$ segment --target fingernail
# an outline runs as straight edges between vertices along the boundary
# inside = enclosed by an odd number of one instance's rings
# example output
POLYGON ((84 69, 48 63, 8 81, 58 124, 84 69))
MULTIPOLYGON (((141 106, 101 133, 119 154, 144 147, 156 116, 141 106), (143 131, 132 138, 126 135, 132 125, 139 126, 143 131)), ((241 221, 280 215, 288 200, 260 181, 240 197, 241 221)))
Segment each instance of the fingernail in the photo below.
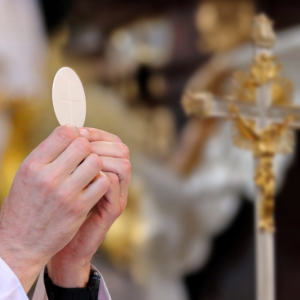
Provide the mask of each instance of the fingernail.
POLYGON ((67 125, 62 125, 68 128, 74 132, 76 132, 78 135, 78 131, 77 127, 71 124, 65 124, 67 125))
POLYGON ((89 135, 89 131, 88 130, 84 128, 80 128, 79 130, 82 137, 88 137, 89 135))

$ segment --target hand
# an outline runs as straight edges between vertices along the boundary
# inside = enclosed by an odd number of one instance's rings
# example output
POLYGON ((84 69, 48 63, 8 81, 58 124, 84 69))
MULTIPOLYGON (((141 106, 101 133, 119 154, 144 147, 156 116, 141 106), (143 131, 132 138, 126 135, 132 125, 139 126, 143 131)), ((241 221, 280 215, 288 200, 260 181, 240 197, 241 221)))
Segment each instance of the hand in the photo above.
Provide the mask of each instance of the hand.
POLYGON ((100 130, 83 128, 80 129, 81 135, 91 142, 91 151, 99 156, 103 163, 102 169, 109 179, 110 183, 109 189, 103 197, 99 197, 99 201, 95 206, 75 236, 70 243, 53 257, 48 265, 49 275, 55 285, 68 288, 75 287, 85 287, 89 279, 90 265, 92 257, 103 241, 108 230, 113 223, 120 215, 125 208, 127 203, 128 190, 130 181, 130 173, 131 167, 129 161, 129 151, 127 146, 123 144, 119 138, 113 135, 100 130))
POLYGON ((81 137, 78 129, 70 124, 58 128, 26 158, 17 173, 10 192, 2 207, 0 218, 0 256, 10 267, 19 279, 26 293, 40 272, 54 254, 61 250, 74 236, 85 220, 90 210, 107 191, 109 187, 109 181, 106 175, 100 172, 102 168, 102 162, 98 155, 91 154, 91 146, 87 139, 81 137))

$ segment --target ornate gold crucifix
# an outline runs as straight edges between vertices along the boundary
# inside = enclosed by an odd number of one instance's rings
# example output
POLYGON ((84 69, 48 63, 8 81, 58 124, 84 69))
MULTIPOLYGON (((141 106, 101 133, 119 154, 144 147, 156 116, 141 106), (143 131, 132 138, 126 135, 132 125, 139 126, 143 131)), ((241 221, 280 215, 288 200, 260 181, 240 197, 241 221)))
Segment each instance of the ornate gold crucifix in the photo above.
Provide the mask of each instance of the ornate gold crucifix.
POLYGON ((196 115, 203 118, 207 117, 228 118, 232 120, 232 135, 234 143, 237 147, 252 151, 255 161, 255 174, 254 179, 257 189, 257 198, 255 203, 256 211, 256 224, 257 300, 275 300, 274 285, 274 234, 275 228, 273 218, 274 200, 276 181, 273 169, 273 162, 275 154, 286 154, 292 151, 294 143, 293 128, 300 128, 300 108, 292 104, 293 86, 289 80, 280 76, 281 67, 272 52, 275 42, 275 35, 272 22, 263 14, 254 18, 252 37, 255 47, 255 55, 248 71, 235 72, 234 83, 230 96, 225 99, 219 99, 207 92, 195 92, 188 87, 181 102, 187 115, 196 115))

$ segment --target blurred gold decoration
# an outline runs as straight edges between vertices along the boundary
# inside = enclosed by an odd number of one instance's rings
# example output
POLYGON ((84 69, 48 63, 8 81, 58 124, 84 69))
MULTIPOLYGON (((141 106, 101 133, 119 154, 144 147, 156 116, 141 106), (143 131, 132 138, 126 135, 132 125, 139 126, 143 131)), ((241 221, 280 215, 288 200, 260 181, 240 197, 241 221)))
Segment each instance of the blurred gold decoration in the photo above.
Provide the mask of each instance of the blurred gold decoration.
POLYGON ((273 23, 266 15, 262 14, 261 14, 254 18, 252 33, 252 38, 254 42, 254 43, 257 47, 269 49, 273 48, 275 43, 276 39, 275 33, 273 29, 273 23))
MULTIPOLYGON (((196 27, 199 33, 199 39, 197 45, 201 52, 213 52, 213 56, 206 64, 202 66, 195 76, 189 81, 187 91, 182 102, 186 109, 192 111, 197 107, 198 115, 206 116, 211 109, 209 95, 202 92, 208 89, 213 93, 219 95, 224 94, 226 87, 224 84, 231 73, 230 66, 226 67, 226 63, 222 57, 222 53, 230 50, 246 42, 250 39, 251 25, 255 10, 253 1, 241 0, 205 0, 200 2, 195 15, 195 21, 196 27), (193 102, 194 99, 197 103, 193 102)), ((178 145, 174 152, 170 161, 170 166, 182 175, 190 175, 200 163, 201 158, 201 154, 214 131, 218 128, 219 120, 216 118, 210 120, 196 119, 192 118, 185 127, 178 145), (193 136, 192 141, 188 136, 193 136)))
POLYGON ((240 100, 250 102, 255 102, 256 100, 256 85, 250 80, 250 76, 249 72, 245 71, 239 71, 234 73, 233 78, 233 83, 231 86, 231 91, 230 96, 227 96, 228 99, 236 100, 240 100))
MULTIPOLYGON (((294 136, 293 131, 288 127, 297 119, 289 114, 292 109, 297 107, 291 105, 291 99, 293 95, 293 85, 289 80, 278 76, 281 68, 272 54, 266 50, 266 51, 255 56, 249 71, 237 72, 234 76, 234 85, 232 89, 232 94, 225 100, 215 99, 209 92, 192 92, 188 88, 183 96, 182 105, 187 115, 194 114, 201 117, 206 117, 210 116, 219 117, 229 117, 234 118, 233 125, 233 140, 235 145, 241 148, 252 151, 258 162, 256 170, 255 181, 259 190, 261 191, 259 225, 260 230, 274 232, 273 217, 273 213, 275 186, 275 178, 273 172, 273 158, 277 153, 286 154, 292 151, 294 144, 294 136), (266 109, 272 109, 273 107, 277 109, 277 113, 286 121, 268 121, 269 116, 266 109), (270 89, 270 103, 268 103, 267 95, 262 96, 257 94, 262 87, 270 89), (263 128, 259 127, 258 122, 266 124, 263 128), (285 108, 290 110, 285 112, 285 108)), ((255 18, 253 31, 262 37, 269 36, 273 29, 269 28, 273 24, 265 16, 261 15, 255 18)), ((269 50, 269 43, 264 46, 269 50)))
MULTIPOLYGON (((230 96, 226 97, 229 99, 236 100, 241 100, 247 102, 256 102, 256 86, 249 78, 249 73, 245 71, 235 72, 233 79, 233 83, 231 87, 231 91, 230 96)), ((294 90, 292 82, 286 78, 282 77, 275 77, 272 82, 272 103, 280 105, 290 105, 293 97, 294 90)))
MULTIPOLYGON (((275 154, 287 154, 291 152, 295 143, 295 139, 294 134, 292 130, 287 127, 294 119, 294 117, 288 117, 284 123, 284 128, 281 127, 281 125, 271 125, 265 130, 261 132, 257 129, 254 121, 247 121, 243 119, 244 124, 233 122, 232 131, 232 136, 235 147, 236 146, 243 149, 252 151, 255 156, 259 157, 261 152, 262 153, 265 151, 269 153, 271 152, 275 154), (257 142, 254 143, 253 135, 257 135, 257 142), (253 134, 250 134, 250 131, 253 131, 253 134), (245 126, 247 123, 247 129, 245 126), (286 126, 287 120, 288 122, 286 126)), ((230 105, 229 110, 233 116, 238 118, 238 122, 242 117, 242 116, 234 105, 230 105)))
POLYGON ((193 93, 192 91, 188 90, 187 90, 183 97, 182 101, 182 105, 187 115, 196 114, 197 116, 204 117, 208 117, 211 113, 211 105, 212 95, 208 92, 203 92, 193 93))
POLYGON ((30 105, 28 99, 22 99, 16 100, 16 99, 9 102, 11 103, 6 105, 6 109, 8 113, 11 117, 12 123, 12 130, 8 144, 1 159, 2 161, 0 169, 0 175, 1 179, 0 184, 0 201, 2 202, 9 192, 12 183, 16 173, 20 166, 23 161, 30 152, 30 135, 32 132, 32 115, 34 110, 32 105, 30 105))
POLYGON ((287 154, 292 151, 294 144, 294 137, 292 132, 289 128, 290 124, 296 119, 294 116, 290 116, 281 124, 272 124, 268 126, 263 130, 257 129, 255 123, 247 120, 241 115, 235 106, 231 105, 229 110, 235 119, 234 124, 233 139, 235 146, 252 151, 254 156, 258 159, 258 164, 255 173, 255 182, 261 191, 260 212, 259 229, 274 232, 273 210, 276 180, 273 170, 273 159, 276 154, 287 154))
POLYGON ((272 81, 277 78, 279 73, 281 69, 281 65, 278 64, 275 57, 263 53, 258 55, 254 58, 254 62, 250 64, 250 71, 239 71, 234 74, 234 86, 232 91, 234 97, 238 97, 236 99, 252 101, 256 100, 255 99, 255 94, 254 92, 257 87, 268 82, 272 81))
POLYGON ((252 21, 255 11, 254 5, 252 1, 244 0, 237 1, 231 0, 207 0, 201 2, 196 14, 196 26, 200 34, 199 48, 204 51, 223 52, 231 49, 236 46, 237 46, 246 41, 249 40, 252 21))
POLYGON ((282 105, 292 105, 292 101, 294 94, 294 90, 293 83, 289 80, 286 78, 282 77, 278 77, 273 81, 272 92, 272 102, 273 104, 282 105))
POLYGON ((268 55, 264 53, 262 53, 254 58, 254 62, 250 66, 250 81, 251 81, 257 86, 259 86, 268 82, 272 80, 277 77, 281 69, 280 65, 276 63, 276 58, 273 56, 268 55))
POLYGON ((254 63, 250 64, 250 72, 244 71, 240 71, 235 73, 233 79, 233 84, 231 87, 231 94, 226 98, 233 100, 237 100, 249 102, 256 102, 256 91, 257 87, 263 84, 267 83, 271 81, 272 87, 272 104, 283 105, 291 105, 291 101, 293 97, 293 93, 294 89, 291 81, 283 77, 278 76, 281 69, 281 67, 276 61, 274 56, 269 56, 265 54, 261 54, 255 57, 254 63))
MULTIPOLYGON (((244 119, 241 115, 236 107, 229 105, 229 111, 236 119, 233 123, 233 140, 235 145, 241 148, 252 151, 254 156, 258 159, 258 164, 256 169, 255 182, 262 192, 259 227, 259 229, 274 232, 273 217, 273 207, 275 182, 272 160, 276 153, 286 154, 292 151, 294 143, 294 135, 292 130, 288 129, 289 125, 295 119, 289 116, 282 125, 270 125, 264 130, 260 131, 257 129, 254 121, 244 119)), ((252 102, 255 106, 257 87, 274 80, 272 88, 272 103, 276 105, 290 104, 292 95, 293 87, 292 83, 288 80, 278 76, 280 68, 274 64, 274 60, 271 55, 268 60, 265 54, 255 58, 255 63, 251 65, 251 73, 241 72, 235 74, 235 81, 236 85, 233 91, 233 95, 226 98, 232 103, 239 101, 252 102)), ((212 115, 213 96, 207 92, 203 92, 193 93, 188 89, 184 95, 182 102, 183 107, 187 115, 195 114, 200 117, 207 117, 212 115)))

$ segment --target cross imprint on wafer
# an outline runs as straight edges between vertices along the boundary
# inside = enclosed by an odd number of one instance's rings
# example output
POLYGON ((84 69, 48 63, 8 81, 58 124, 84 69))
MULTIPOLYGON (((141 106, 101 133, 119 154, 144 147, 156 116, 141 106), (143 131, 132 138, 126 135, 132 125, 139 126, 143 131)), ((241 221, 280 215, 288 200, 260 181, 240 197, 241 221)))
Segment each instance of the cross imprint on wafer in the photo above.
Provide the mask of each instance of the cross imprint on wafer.
POLYGON ((67 67, 64 67, 59 70, 55 76, 53 84, 52 93, 53 103, 55 112, 59 122, 62 125, 68 124, 72 124, 78 127, 82 127, 84 124, 86 112, 86 104, 84 90, 81 82, 77 74, 71 69, 67 67))

